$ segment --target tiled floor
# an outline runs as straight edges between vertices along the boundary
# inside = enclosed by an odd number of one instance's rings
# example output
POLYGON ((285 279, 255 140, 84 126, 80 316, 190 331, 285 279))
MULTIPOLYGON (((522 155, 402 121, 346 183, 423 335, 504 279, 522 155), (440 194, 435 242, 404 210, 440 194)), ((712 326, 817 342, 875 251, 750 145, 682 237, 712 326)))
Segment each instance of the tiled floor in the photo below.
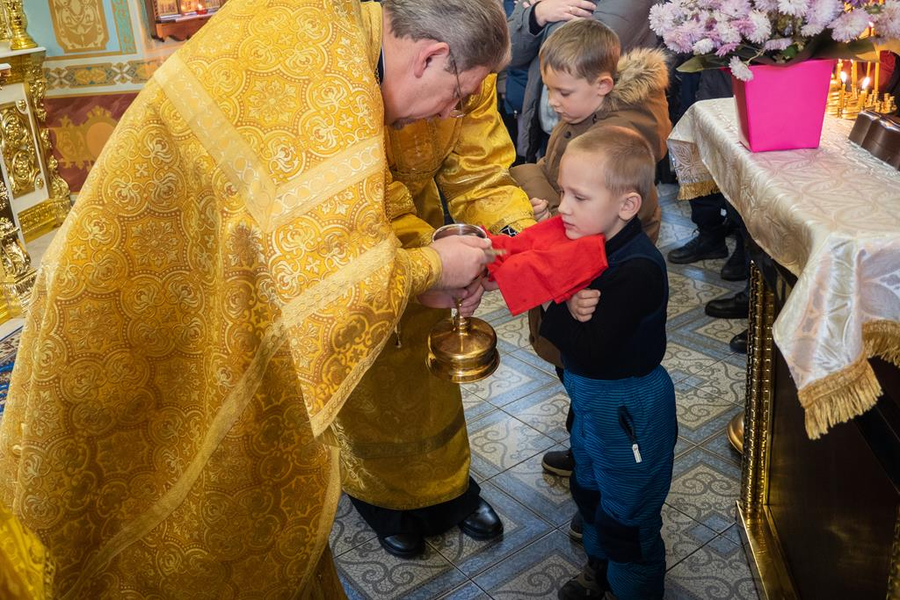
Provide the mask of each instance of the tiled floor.
MULTIPOLYGON (((497 293, 487 296, 477 314, 496 327, 502 359, 497 372, 484 381, 463 386, 463 396, 472 452, 472 475, 482 484, 483 494, 505 521, 505 534, 490 542, 475 542, 455 529, 439 537, 428 538, 426 555, 414 560, 401 560, 386 554, 346 498, 342 499, 330 540, 346 591, 351 599, 492 599, 556 598, 556 590, 582 567, 585 557, 581 546, 570 541, 566 532, 574 507, 566 480, 543 474, 539 461, 546 450, 563 448, 569 443, 564 424, 568 400, 551 367, 533 354, 527 342, 526 316, 512 317, 497 293)), ((744 284, 724 282, 717 276, 723 260, 684 266, 670 265, 669 346, 664 363, 676 385, 679 432, 672 487, 663 512, 668 569, 666 599, 758 599, 735 523, 734 508, 739 489, 740 461, 729 445, 723 429, 730 419, 743 410, 745 356, 732 354, 726 342, 743 328, 742 322, 708 318, 702 308, 708 300, 738 292, 744 284)), ((663 222, 659 244, 663 254, 690 238, 693 231, 687 203, 674 201, 674 185, 662 188, 663 222)))

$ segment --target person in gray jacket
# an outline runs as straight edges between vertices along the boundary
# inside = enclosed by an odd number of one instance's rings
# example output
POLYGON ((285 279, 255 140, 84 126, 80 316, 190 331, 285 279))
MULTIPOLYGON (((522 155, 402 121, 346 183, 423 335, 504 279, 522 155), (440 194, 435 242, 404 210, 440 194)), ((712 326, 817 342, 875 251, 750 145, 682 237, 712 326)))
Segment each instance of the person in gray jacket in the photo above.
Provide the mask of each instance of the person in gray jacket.
POLYGON ((520 0, 507 21, 511 38, 512 56, 508 68, 528 68, 528 77, 522 110, 518 118, 517 154, 524 157, 529 162, 535 162, 541 147, 558 119, 547 103, 547 95, 541 79, 538 53, 543 40, 559 26, 575 18, 593 18, 607 25, 618 35, 623 55, 634 48, 652 48, 657 46, 657 36, 649 27, 649 10, 658 0, 520 0))

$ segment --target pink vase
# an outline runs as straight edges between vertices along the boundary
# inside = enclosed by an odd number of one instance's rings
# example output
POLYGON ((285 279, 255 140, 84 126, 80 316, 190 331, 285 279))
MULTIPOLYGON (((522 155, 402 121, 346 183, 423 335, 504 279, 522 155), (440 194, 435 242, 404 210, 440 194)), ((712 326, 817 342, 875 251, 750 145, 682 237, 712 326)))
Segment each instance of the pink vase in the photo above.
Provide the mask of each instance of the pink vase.
POLYGON ((734 95, 739 119, 741 143, 753 152, 819 147, 829 89, 830 76, 835 66, 835 60, 809 60, 788 66, 751 65, 753 80, 745 82, 732 77, 734 95))

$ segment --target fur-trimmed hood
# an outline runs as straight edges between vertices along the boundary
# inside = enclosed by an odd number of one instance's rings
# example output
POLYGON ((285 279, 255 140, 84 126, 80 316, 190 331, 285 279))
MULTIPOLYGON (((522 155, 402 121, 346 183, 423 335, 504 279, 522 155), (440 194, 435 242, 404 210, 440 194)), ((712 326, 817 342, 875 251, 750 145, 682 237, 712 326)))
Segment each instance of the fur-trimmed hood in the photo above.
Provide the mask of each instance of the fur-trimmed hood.
POLYGON ((617 67, 618 72, 615 84, 612 91, 608 94, 603 104, 603 112, 608 112, 620 110, 625 106, 638 104, 647 100, 651 95, 667 88, 669 81, 667 54, 661 50, 640 48, 632 51, 620 57, 617 67))

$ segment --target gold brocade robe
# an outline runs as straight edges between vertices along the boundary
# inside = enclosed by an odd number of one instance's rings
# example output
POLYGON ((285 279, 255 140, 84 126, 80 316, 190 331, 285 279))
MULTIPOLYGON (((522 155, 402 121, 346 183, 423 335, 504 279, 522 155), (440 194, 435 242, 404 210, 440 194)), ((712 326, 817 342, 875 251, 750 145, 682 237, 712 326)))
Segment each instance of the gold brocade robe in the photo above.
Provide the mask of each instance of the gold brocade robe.
POLYGON ((15 516, 4 506, 0 503, 0 597, 4 600, 48 600, 52 599, 52 582, 54 566, 41 543, 33 534, 24 528, 15 516))
MULTIPOLYGON (((411 304, 403 316, 397 334, 362 380, 334 425, 341 443, 342 482, 346 492, 371 504, 399 511, 431 506, 460 496, 468 487, 470 452, 459 386, 432 376, 426 368, 427 338, 433 324, 450 313, 411 304)), ((491 74, 464 104, 465 118, 419 121, 399 130, 387 129, 387 152, 393 179, 386 194, 386 208, 395 232, 406 248, 429 245, 433 230, 445 222, 438 189, 443 193, 453 220, 483 225, 496 232, 509 224, 519 230, 534 223, 530 201, 507 173, 515 157, 514 148, 497 110, 496 76, 491 74)), ((377 57, 381 44, 381 6, 374 2, 363 4, 363 14, 370 28, 370 45, 377 57)))
POLYGON ((383 197, 386 174, 382 98, 368 58, 359 5, 355 0, 230 0, 195 37, 162 65, 123 117, 43 261, 27 316, 0 436, 0 501, 39 537, 58 566, 55 582, 58 599, 343 598, 326 545, 339 495, 337 451, 320 437, 392 332, 409 296, 423 291, 439 277, 440 261, 432 249, 401 250, 385 216, 383 197))

